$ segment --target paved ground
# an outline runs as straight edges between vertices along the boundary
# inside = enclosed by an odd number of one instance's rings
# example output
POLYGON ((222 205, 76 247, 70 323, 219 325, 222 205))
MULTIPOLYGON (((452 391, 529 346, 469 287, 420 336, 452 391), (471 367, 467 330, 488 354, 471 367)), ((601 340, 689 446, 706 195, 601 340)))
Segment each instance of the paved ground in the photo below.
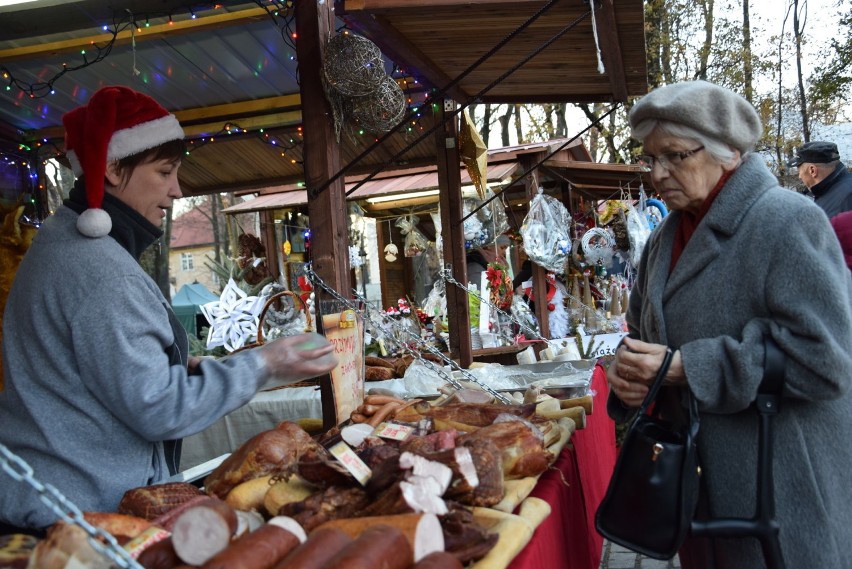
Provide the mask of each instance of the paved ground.
POLYGON ((680 563, 677 557, 672 560, 659 560, 642 556, 623 547, 604 540, 604 545, 600 569, 680 569, 680 563))

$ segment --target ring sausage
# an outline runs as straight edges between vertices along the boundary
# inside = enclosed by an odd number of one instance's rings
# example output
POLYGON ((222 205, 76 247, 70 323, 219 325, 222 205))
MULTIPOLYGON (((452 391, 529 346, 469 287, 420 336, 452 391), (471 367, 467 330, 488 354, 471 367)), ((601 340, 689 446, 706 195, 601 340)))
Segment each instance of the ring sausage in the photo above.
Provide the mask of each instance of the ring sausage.
POLYGON ((354 541, 343 530, 330 529, 318 529, 312 532, 306 541, 298 546, 276 565, 273 569, 318 569, 345 547, 354 541))
POLYGON ((411 569, 463 569, 463 566, 459 560, 453 555, 449 553, 441 551, 436 551, 426 556, 416 563, 411 569))
POLYGON ((413 562, 413 552, 408 540, 400 529, 387 525, 377 525, 367 529, 356 539, 340 551, 321 568, 326 569, 339 568, 352 569, 407 569, 413 562))
POLYGON ((303 529, 295 520, 282 516, 274 518, 258 529, 237 539, 226 548, 203 565, 202 569, 269 569, 299 545, 306 540, 306 535, 303 529))
POLYGON ((172 538, 173 545, 178 556, 183 562, 189 565, 202 565, 228 546, 232 537, 236 531, 238 523, 237 515, 234 509, 223 501, 216 498, 209 498, 182 513, 175 523, 172 538))

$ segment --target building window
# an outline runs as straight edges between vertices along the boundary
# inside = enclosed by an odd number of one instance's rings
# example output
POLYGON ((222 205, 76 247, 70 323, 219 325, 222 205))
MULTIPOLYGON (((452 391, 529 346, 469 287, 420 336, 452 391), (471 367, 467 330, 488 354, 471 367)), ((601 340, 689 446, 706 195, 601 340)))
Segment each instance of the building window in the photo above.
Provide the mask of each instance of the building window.
POLYGON ((194 265, 193 264, 193 257, 192 253, 181 253, 181 271, 188 271, 193 270, 194 265))

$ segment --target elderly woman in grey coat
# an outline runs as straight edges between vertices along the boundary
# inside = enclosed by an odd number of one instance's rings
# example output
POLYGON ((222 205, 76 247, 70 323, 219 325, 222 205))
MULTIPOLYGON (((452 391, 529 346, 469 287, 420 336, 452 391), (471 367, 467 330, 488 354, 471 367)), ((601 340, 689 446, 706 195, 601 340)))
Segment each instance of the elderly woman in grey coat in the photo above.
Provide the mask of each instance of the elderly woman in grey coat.
MULTIPOLYGON (((786 380, 780 413, 774 422, 774 488, 782 549, 787 567, 852 567, 847 551, 852 539, 852 394, 852 279, 825 213, 806 197, 780 187, 760 156, 751 153, 763 130, 758 114, 746 100, 731 91, 701 80, 659 87, 635 103, 629 117, 634 136, 643 143, 654 186, 672 212, 651 235, 642 256, 627 315, 629 333, 607 372, 611 391, 607 410, 616 421, 628 421, 647 393, 668 347, 675 352, 665 383, 668 394, 659 404, 663 407, 679 405, 678 390, 690 390, 698 402, 701 422, 698 445, 703 477, 698 516, 754 516, 756 495, 757 412, 751 407, 764 371, 764 337, 771 336, 786 355, 786 380)), ((757 539, 689 538, 679 553, 683 568, 759 568, 765 566, 757 539)))

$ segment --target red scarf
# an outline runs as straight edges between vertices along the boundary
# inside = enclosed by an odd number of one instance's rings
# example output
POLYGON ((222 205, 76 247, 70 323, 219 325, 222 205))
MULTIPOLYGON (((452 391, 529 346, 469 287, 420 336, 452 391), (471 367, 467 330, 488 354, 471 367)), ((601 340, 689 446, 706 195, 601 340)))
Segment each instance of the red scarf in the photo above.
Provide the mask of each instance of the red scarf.
POLYGON ((671 261, 669 275, 672 272, 686 246, 700 223, 710 208, 723 187, 734 171, 734 170, 724 172, 713 189, 703 203, 699 211, 695 214, 683 211, 675 234, 675 238, 673 244, 671 261))

